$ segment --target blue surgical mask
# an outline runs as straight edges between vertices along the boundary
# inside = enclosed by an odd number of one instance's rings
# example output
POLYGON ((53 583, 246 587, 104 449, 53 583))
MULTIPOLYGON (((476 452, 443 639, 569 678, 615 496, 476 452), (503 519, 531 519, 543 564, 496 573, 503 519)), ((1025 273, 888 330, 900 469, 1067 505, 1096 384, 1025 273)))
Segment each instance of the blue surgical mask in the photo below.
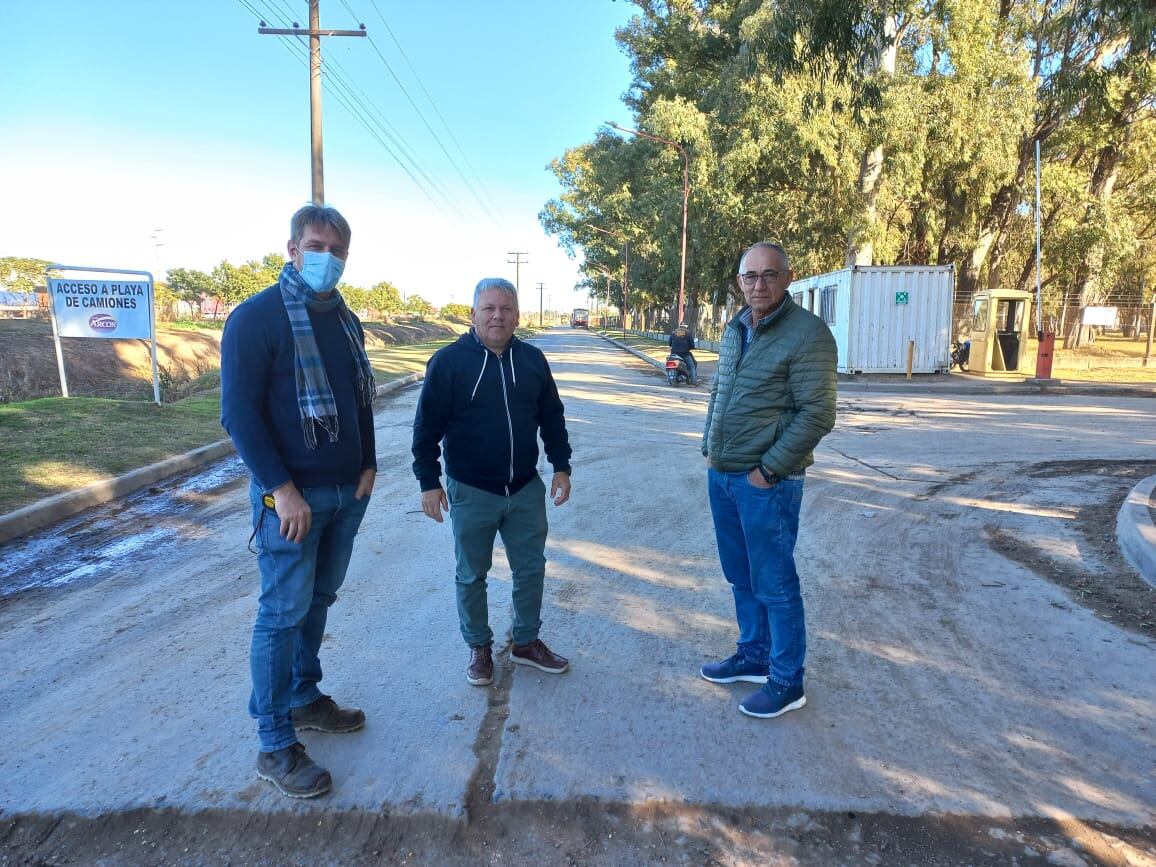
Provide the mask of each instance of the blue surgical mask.
POLYGON ((302 265, 299 272, 304 282, 314 291, 320 293, 329 293, 335 288, 343 273, 345 262, 332 254, 327 252, 302 251, 302 265))

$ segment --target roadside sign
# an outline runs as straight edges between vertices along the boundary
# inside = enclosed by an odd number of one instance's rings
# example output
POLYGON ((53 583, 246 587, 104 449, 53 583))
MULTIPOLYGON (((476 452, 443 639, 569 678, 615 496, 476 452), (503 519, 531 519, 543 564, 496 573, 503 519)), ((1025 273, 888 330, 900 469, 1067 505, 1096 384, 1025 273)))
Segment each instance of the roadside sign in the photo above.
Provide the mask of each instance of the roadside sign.
POLYGON ((145 339, 150 341, 154 402, 161 404, 157 359, 154 310, 154 283, 152 273, 144 271, 50 264, 45 269, 56 354, 63 397, 69 396, 61 337, 129 339, 145 339), (86 276, 75 279, 48 277, 48 273, 81 272, 86 276), (92 274, 118 275, 110 279, 88 276, 92 274))
POLYGON ((1085 326, 1101 326, 1111 328, 1116 326, 1118 312, 1116 307, 1112 306, 1090 306, 1084 308, 1082 318, 1081 324, 1085 326))
POLYGON ((106 280, 50 278, 47 282, 61 337, 152 339, 151 315, 152 285, 148 282, 106 280))

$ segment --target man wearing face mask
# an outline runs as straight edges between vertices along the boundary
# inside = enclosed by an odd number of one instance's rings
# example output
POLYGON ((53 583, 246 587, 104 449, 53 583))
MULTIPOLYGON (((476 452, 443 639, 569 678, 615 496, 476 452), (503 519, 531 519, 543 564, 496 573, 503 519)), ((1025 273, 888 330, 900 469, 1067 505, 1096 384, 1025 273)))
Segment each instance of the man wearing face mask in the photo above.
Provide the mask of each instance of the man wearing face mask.
POLYGON ((323 675, 318 655, 329 609, 345 577, 355 537, 366 510, 377 470, 372 407, 375 386, 360 323, 336 290, 348 254, 351 233, 347 221, 333 208, 309 205, 292 215, 288 259, 276 283, 239 305, 226 322, 221 345, 222 423, 252 475, 250 498, 261 587, 250 657, 253 687, 248 710, 258 723, 257 773, 291 798, 310 798, 330 791, 330 773, 313 762, 297 739, 295 731, 352 732, 364 726, 365 714, 359 709, 341 707, 317 687, 323 675))

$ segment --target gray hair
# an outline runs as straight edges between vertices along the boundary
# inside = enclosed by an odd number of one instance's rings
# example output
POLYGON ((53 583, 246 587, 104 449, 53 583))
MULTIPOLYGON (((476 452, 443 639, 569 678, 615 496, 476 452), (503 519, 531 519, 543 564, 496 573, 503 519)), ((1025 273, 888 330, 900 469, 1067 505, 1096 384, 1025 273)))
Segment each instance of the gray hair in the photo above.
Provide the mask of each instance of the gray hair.
POLYGON ((472 307, 477 308, 480 296, 487 291, 496 290, 509 294, 514 298, 516 305, 518 297, 516 287, 509 281, 503 278, 482 278, 475 287, 472 307))
POLYGON ((329 226, 336 232, 343 245, 348 249, 351 238, 351 229, 345 218, 334 208, 328 206, 309 204, 301 208, 292 216, 290 224, 290 240, 295 244, 299 244, 307 226, 329 226))
POLYGON ((788 254, 782 246, 776 243, 770 242, 757 242, 746 249, 740 258, 738 269, 739 273, 743 271, 746 259, 749 253, 757 249, 764 249, 776 251, 780 255, 783 269, 790 270, 790 262, 788 254))

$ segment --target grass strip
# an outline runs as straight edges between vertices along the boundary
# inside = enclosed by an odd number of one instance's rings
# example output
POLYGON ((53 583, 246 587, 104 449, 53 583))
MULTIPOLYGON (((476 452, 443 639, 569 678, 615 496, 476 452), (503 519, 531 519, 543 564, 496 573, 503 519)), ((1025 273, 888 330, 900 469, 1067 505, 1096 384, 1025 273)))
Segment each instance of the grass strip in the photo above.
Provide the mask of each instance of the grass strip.
POLYGON ((0 455, 0 513, 5 513, 42 498, 82 487, 221 439, 224 435, 219 423, 219 394, 193 397, 175 404, 161 406, 141 401, 57 397, 0 405, 0 439, 5 443, 0 455))
MULTIPOLYGON (((85 398, 47 398, 0 405, 0 500, 0 515, 38 500, 116 476, 224 438, 226 434, 220 425, 220 393, 217 389, 158 407, 151 402, 85 398)), ((452 341, 443 341, 397 346, 367 352, 379 386, 423 369, 430 354, 452 341)), ((207 385, 215 385, 220 378, 214 374, 203 377, 207 385)))

